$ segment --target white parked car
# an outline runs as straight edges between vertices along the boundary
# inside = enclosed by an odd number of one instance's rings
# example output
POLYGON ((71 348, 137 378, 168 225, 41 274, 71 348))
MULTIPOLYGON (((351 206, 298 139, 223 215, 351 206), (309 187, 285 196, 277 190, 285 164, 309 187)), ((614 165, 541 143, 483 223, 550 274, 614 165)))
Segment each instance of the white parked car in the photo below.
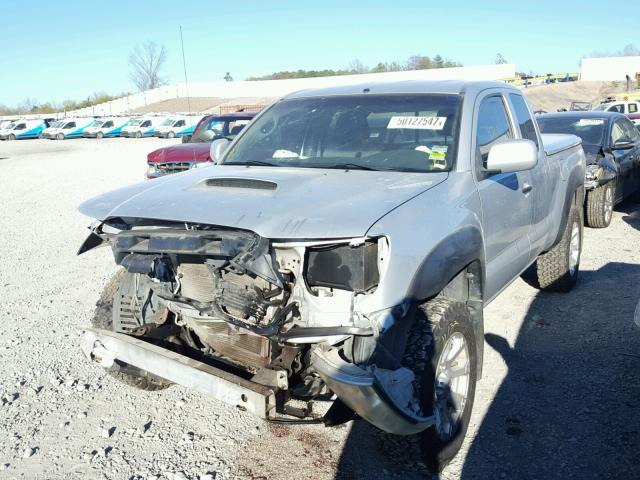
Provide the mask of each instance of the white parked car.
POLYGON ((634 114, 640 112, 640 101, 606 101, 593 108, 594 111, 609 111, 616 112, 624 114, 634 114))
POLYGON ((106 137, 108 138, 120 136, 122 129, 129 124, 130 120, 129 118, 103 118, 95 121, 93 125, 84 130, 83 135, 84 138, 96 138, 100 139, 106 137))
POLYGON ((168 138, 183 137, 188 130, 190 131, 186 134, 192 134, 194 125, 192 117, 187 118, 187 117, 176 116, 174 117, 169 117, 162 121, 155 131, 155 136, 163 138, 168 138))
POLYGON ((42 137, 44 138, 60 140, 82 137, 84 130, 93 125, 96 120, 92 118, 74 118, 70 119, 66 119, 56 122, 50 127, 45 129, 42 133, 42 137))
POLYGON ((121 130, 120 135, 122 137, 138 138, 155 136, 154 135, 156 128, 161 121, 159 118, 136 118, 138 119, 133 119, 121 130))
POLYGON ((46 124, 44 120, 18 120, 8 125, 4 130, 0 130, 0 139, 4 140, 31 139, 38 138, 46 127, 46 124))

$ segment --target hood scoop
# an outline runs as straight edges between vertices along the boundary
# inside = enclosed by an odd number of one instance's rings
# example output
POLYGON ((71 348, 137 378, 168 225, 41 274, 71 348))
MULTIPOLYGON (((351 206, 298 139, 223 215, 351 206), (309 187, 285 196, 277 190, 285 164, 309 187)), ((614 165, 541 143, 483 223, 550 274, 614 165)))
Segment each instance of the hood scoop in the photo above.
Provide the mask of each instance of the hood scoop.
POLYGON ((232 177, 228 178, 220 177, 215 177, 206 179, 198 184, 199 187, 204 187, 244 189, 263 191, 272 191, 277 189, 277 183, 269 181, 257 179, 232 177))

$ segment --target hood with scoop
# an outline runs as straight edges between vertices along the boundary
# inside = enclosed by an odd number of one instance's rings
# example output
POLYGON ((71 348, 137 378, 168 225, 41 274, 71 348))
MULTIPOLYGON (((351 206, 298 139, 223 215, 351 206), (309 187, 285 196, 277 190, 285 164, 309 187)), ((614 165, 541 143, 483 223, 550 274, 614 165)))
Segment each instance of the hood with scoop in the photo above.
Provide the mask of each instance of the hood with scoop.
POLYGON ((250 230, 266 238, 283 239, 345 238, 363 236, 376 221, 394 208, 447 179, 447 173, 416 173, 306 168, 229 166, 213 165, 126 187, 98 196, 83 203, 80 207, 81 213, 98 220, 113 218, 151 219, 155 220, 213 225, 250 230))

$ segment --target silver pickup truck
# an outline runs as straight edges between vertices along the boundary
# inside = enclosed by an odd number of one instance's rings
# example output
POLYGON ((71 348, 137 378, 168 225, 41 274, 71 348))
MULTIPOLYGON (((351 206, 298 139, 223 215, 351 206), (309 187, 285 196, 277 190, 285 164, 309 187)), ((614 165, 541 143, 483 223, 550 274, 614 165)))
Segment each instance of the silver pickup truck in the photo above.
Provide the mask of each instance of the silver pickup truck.
POLYGON ((582 213, 585 157, 577 136, 541 135, 521 91, 500 83, 447 81, 429 82, 414 81, 341 87, 292 93, 261 113, 232 143, 220 139, 211 146, 217 164, 110 192, 83 203, 79 211, 96 220, 79 253, 108 243, 120 268, 105 289, 82 344, 85 354, 122 380, 143 389, 161 389, 177 382, 274 422, 319 422, 332 426, 359 417, 390 434, 417 435, 428 467, 438 471, 458 452, 468 425, 483 358, 483 307, 533 264, 540 288, 568 292, 578 277, 583 227, 582 213), (322 418, 313 411, 312 399, 329 395, 333 402, 322 418))

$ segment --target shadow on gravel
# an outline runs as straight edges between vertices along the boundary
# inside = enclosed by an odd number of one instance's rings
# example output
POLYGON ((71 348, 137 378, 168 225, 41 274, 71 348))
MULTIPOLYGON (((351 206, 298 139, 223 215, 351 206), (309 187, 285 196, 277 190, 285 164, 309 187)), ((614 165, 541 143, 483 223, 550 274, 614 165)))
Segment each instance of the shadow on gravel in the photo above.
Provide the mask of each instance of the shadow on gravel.
POLYGON ((621 212, 625 214, 622 218, 623 221, 629 225, 637 230, 640 230, 640 211, 638 208, 638 202, 634 201, 626 200, 620 204, 615 207, 615 210, 621 212))
MULTIPOLYGON (((509 372, 500 387, 469 449, 461 474, 464 480, 489 479, 623 479, 638 478, 640 468, 640 328, 634 324, 634 310, 640 296, 640 266, 626 263, 610 263, 595 272, 582 271, 578 286, 569 294, 538 293, 528 312, 515 344, 512 348, 503 337, 487 333, 485 342, 502 356, 509 372)), ((363 421, 355 421, 344 447, 336 471, 336 479, 383 478, 419 479, 430 478, 407 441, 387 437, 363 421)))
POLYGON ((508 373, 490 407, 469 450, 461 477, 468 480, 480 478, 539 479, 637 478, 640 466, 640 329, 634 323, 634 311, 640 295, 640 266, 626 263, 610 263, 595 272, 582 271, 578 286, 569 294, 539 293, 530 308, 515 345, 511 347, 503 337, 486 334, 486 342, 501 355, 508 367, 508 373))

